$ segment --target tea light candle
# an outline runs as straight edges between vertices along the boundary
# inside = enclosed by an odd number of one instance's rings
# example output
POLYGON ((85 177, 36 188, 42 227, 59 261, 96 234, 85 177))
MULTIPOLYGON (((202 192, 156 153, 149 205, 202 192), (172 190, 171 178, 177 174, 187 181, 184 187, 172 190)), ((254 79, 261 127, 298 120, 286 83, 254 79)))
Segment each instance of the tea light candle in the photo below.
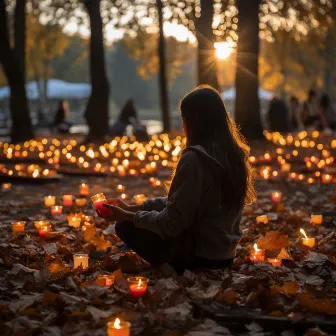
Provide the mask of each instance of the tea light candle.
POLYGON ((56 215, 60 215, 62 214, 63 206, 51 206, 50 211, 51 209, 51 215, 55 216, 56 215))
POLYGON ((79 192, 80 196, 84 197, 88 197, 89 195, 89 188, 88 184, 83 183, 79 185, 79 192))
POLYGON ((119 184, 116 189, 118 192, 123 193, 125 190, 126 189, 125 186, 124 186, 120 184, 119 184))
POLYGON ((80 227, 81 221, 82 220, 81 216, 76 215, 74 216, 68 216, 68 225, 76 228, 80 227))
POLYGON ((302 244, 311 248, 313 248, 315 245, 315 238, 309 238, 306 234, 305 232, 301 227, 300 232, 300 233, 304 235, 305 238, 302 238, 302 244))
POLYGON ((39 220, 41 221, 34 221, 34 225, 37 230, 41 229, 43 226, 49 225, 49 222, 44 220, 39 220))
POLYGON ((12 222, 12 232, 15 233, 24 232, 25 227, 25 223, 27 222, 23 221, 19 221, 17 222, 12 222))
POLYGON ((88 264, 89 260, 88 254, 76 254, 73 256, 74 262, 74 269, 78 268, 78 267, 82 266, 83 269, 87 269, 88 268, 88 264))
POLYGON ((260 223, 267 224, 268 224, 269 220, 267 215, 260 215, 262 216, 258 216, 256 217, 256 221, 259 225, 260 223))
POLYGON ((312 215, 311 216, 310 223, 315 225, 319 225, 322 224, 323 218, 324 217, 320 214, 314 214, 312 215))
POLYGON ((48 225, 41 226, 39 229, 38 234, 39 232, 39 237, 42 238, 46 238, 48 234, 51 230, 51 228, 50 224, 46 224, 48 225))
POLYGON ((291 164, 287 163, 286 163, 282 165, 281 168, 281 172, 286 173, 290 172, 291 168, 291 164))
POLYGON ((322 177, 322 182, 325 184, 327 184, 331 182, 332 178, 333 177, 329 174, 322 174, 321 179, 322 177))
POLYGON ((71 207, 73 204, 73 196, 71 195, 63 195, 63 206, 67 206, 71 207))
POLYGON ((44 197, 44 202, 46 207, 50 207, 54 206, 56 201, 56 197, 54 196, 49 196, 51 195, 44 197))
POLYGON ((255 262, 264 261, 265 257, 265 250, 261 249, 258 248, 257 244, 254 244, 254 250, 251 251, 250 256, 250 260, 255 263, 255 262))
POLYGON ((97 211, 103 216, 107 216, 111 214, 112 213, 111 209, 110 209, 103 207, 103 204, 108 202, 107 201, 103 193, 99 193, 101 194, 97 194, 91 197, 92 201, 93 202, 95 206, 97 211))
POLYGON ((119 318, 115 318, 117 319, 113 322, 108 322, 107 325, 107 335, 110 336, 130 336, 130 331, 131 325, 129 322, 123 321, 122 322, 119 318))
POLYGON ((282 260, 281 259, 273 258, 269 258, 268 261, 271 265, 272 263, 272 266, 277 267, 281 266, 282 262, 282 260))
POLYGON ((139 205, 143 204, 146 200, 148 198, 143 194, 137 194, 139 195, 135 195, 133 198, 136 204, 139 205))
POLYGON ((10 184, 12 183, 6 183, 2 184, 2 188, 1 186, 2 191, 6 191, 10 190, 12 185, 10 184))
POLYGON ((84 198, 79 198, 75 200, 75 202, 76 206, 81 208, 84 207, 85 207, 86 203, 86 199, 84 198))
POLYGON ((138 299, 146 293, 149 279, 144 277, 138 276, 136 277, 131 277, 127 279, 129 286, 129 290, 130 294, 133 298, 138 299))
POLYGON ((273 202, 278 203, 280 202, 282 197, 282 193, 279 191, 274 191, 273 190, 272 195, 271 197, 273 202))
POLYGON ((88 222, 84 222, 84 224, 82 226, 82 231, 85 231, 92 227, 94 227, 94 224, 92 224, 88 222))
POLYGON ((96 284, 102 287, 109 287, 113 285, 114 284, 115 276, 111 275, 99 275, 96 279, 96 284))

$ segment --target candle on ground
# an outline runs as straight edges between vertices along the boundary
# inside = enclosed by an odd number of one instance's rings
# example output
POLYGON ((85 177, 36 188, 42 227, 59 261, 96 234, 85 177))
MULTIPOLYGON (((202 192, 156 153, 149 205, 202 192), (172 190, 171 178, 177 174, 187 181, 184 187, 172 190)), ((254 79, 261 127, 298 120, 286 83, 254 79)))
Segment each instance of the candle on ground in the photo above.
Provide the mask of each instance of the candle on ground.
POLYGON ((44 202, 46 207, 50 207, 55 205, 56 199, 56 197, 54 196, 49 196, 51 195, 44 197, 44 202))
POLYGON ((109 287, 113 285, 114 284, 115 276, 111 275, 99 275, 96 279, 96 284, 102 287, 109 287))
POLYGON ((38 231, 40 239, 41 238, 46 238, 48 234, 51 230, 51 226, 50 224, 46 224, 48 225, 41 226, 38 231))
POLYGON ((82 216, 78 215, 74 215, 72 216, 68 216, 68 225, 76 228, 80 227, 81 222, 82 218, 82 216))
POLYGON ((12 186, 11 183, 5 183, 3 184, 2 185, 2 189, 1 187, 2 191, 7 191, 12 188, 10 187, 12 186))
POLYGON ((133 198, 136 204, 139 205, 143 204, 146 200, 147 199, 145 195, 143 194, 137 194, 139 195, 135 195, 133 198))
POLYGON ((101 194, 97 194, 91 197, 92 201, 93 202, 95 206, 97 211, 103 216, 107 216, 111 214, 112 213, 111 209, 110 209, 103 207, 103 204, 108 202, 107 201, 103 193, 99 193, 101 194))
POLYGON ((119 318, 115 318, 117 319, 113 322, 108 322, 107 325, 107 336, 130 336, 130 331, 131 325, 129 322, 123 321, 122 322, 119 318))
POLYGON ((75 203, 77 207, 85 207, 86 203, 86 199, 84 198, 79 198, 75 200, 75 203))
POLYGON ((84 197, 88 197, 89 193, 89 188, 88 184, 83 183, 79 185, 79 192, 80 196, 84 197))
POLYGON ((24 232, 25 227, 25 223, 27 222, 23 221, 19 221, 17 222, 12 222, 12 232, 15 233, 24 232))
POLYGON ((322 224, 323 218, 324 217, 320 214, 314 214, 312 215, 311 216, 310 223, 315 225, 319 225, 322 224))
POLYGON ((146 293, 149 279, 144 277, 139 276, 137 277, 131 277, 127 279, 129 286, 129 290, 130 294, 133 298, 138 299, 146 293))
POLYGON ((51 210, 51 215, 60 215, 62 214, 63 206, 51 206, 50 212, 51 210))
POLYGON ((118 192, 123 193, 125 190, 125 186, 124 186, 120 184, 119 184, 116 189, 118 192))
POLYGON ((73 196, 71 195, 63 195, 63 206, 67 206, 71 207, 73 204, 73 196))
POLYGON ((256 221, 259 225, 259 223, 268 224, 269 220, 267 215, 260 215, 262 216, 258 216, 256 217, 256 221))
POLYGON ((88 264, 89 260, 88 254, 76 254, 73 256, 74 262, 74 269, 78 268, 78 267, 82 266, 83 269, 87 269, 88 268, 88 264))
POLYGON ((291 164, 287 163, 286 163, 282 165, 281 168, 281 172, 286 173, 290 172, 291 168, 291 164))
POLYGON ((302 244, 311 248, 313 248, 315 245, 315 238, 309 238, 306 234, 305 232, 301 227, 300 232, 303 236, 304 235, 305 238, 302 238, 302 244))
POLYGON ((277 267, 281 266, 282 262, 282 260, 281 259, 273 258, 268 258, 268 262, 272 264, 272 266, 277 267))
POLYGON ((332 178, 333 177, 329 174, 323 174, 322 177, 322 182, 325 184, 327 184, 331 182, 332 178))
POLYGON ((250 255, 250 259, 253 263, 254 262, 264 261, 265 257, 265 250, 261 249, 258 248, 257 244, 254 244, 254 250, 251 251, 250 255))
POLYGON ((34 225, 37 230, 38 230, 47 225, 49 225, 49 222, 44 220, 39 220, 41 221, 34 221, 34 225))
POLYGON ((273 202, 278 203, 280 202, 282 197, 282 193, 279 191, 273 191, 272 193, 272 197, 271 197, 273 202))

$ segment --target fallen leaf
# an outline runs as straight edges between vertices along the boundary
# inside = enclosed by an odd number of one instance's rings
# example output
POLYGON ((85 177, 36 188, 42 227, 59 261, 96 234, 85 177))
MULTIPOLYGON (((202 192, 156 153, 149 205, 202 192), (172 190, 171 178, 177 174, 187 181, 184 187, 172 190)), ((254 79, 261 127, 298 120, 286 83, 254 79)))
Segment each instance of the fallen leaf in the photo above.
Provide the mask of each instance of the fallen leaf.
POLYGON ((281 234, 281 232, 277 231, 268 231, 265 236, 260 236, 257 242, 258 248, 272 251, 275 250, 281 250, 282 248, 286 248, 288 245, 288 236, 286 235, 281 234))

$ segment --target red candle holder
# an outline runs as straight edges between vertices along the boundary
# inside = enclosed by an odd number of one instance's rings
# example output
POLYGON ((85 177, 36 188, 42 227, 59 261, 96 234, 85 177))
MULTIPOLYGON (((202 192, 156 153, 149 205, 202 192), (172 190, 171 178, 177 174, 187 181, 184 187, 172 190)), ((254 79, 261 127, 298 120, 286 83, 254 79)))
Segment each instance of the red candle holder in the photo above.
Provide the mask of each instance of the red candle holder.
POLYGON ((103 204, 105 203, 106 205, 107 201, 103 193, 99 193, 91 197, 92 202, 93 202, 98 213, 103 216, 107 216, 111 214, 112 212, 112 210, 104 207, 103 204))
POLYGON ((138 276, 136 277, 131 277, 127 279, 129 286, 129 292, 132 297, 136 299, 138 299, 146 293, 148 285, 149 279, 144 277, 138 276))

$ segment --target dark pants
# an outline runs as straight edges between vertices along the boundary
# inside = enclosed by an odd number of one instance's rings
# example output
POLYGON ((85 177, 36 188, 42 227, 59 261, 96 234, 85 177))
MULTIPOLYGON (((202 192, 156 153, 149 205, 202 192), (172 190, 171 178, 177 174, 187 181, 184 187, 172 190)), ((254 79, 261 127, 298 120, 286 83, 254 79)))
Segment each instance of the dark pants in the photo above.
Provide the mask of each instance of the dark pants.
POLYGON ((187 269, 191 270, 199 268, 216 269, 231 268, 234 259, 218 260, 212 260, 200 258, 195 256, 186 264, 182 264, 178 259, 170 262, 170 244, 168 240, 163 240, 156 234, 148 230, 136 228, 132 221, 120 221, 116 223, 115 228, 117 234, 124 243, 141 257, 153 266, 159 266, 164 263, 170 263, 175 270, 180 273, 187 269))

